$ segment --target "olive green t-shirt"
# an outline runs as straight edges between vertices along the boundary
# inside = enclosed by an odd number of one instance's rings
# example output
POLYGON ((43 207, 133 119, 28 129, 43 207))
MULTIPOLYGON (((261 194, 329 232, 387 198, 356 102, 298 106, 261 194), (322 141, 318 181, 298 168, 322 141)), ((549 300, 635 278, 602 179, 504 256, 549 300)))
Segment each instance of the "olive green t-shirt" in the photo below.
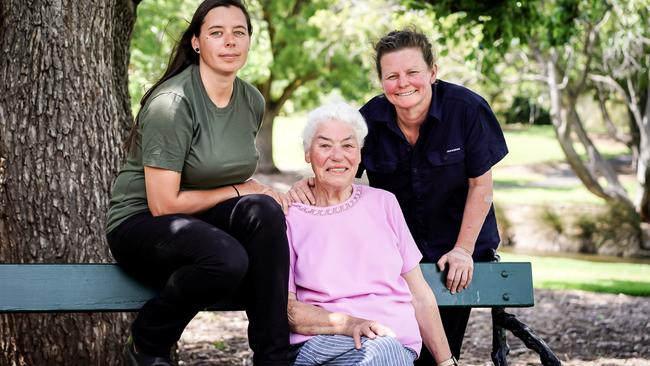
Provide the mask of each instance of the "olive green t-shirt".
POLYGON ((230 102, 223 108, 217 107, 209 98, 201 80, 198 66, 193 65, 158 86, 142 108, 139 119, 135 153, 131 155, 121 169, 114 183, 107 218, 107 232, 111 231, 130 216, 148 210, 145 187, 144 166, 166 169, 181 173, 180 190, 204 190, 242 182, 251 177, 256 168, 258 153, 255 146, 255 138, 261 124, 264 110, 264 99, 256 88, 236 77, 230 102))

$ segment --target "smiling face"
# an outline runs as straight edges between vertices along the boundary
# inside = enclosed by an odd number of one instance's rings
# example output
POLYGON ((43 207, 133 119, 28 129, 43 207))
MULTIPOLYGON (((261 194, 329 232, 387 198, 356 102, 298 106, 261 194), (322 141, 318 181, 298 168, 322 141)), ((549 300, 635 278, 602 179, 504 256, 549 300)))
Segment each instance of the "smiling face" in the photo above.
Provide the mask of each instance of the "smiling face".
POLYGON ((431 68, 429 68, 420 49, 416 48, 406 48, 383 55, 380 60, 381 68, 381 82, 384 93, 388 100, 399 110, 410 110, 414 108, 421 110, 428 109, 431 101, 432 95, 431 84, 435 82, 437 69, 435 65, 431 68))
POLYGON ((319 124, 314 135, 309 148, 305 154, 305 161, 311 165, 315 175, 315 184, 319 187, 326 189, 339 190, 344 190, 351 186, 361 160, 360 149, 360 145, 353 129, 349 124, 336 120, 327 120, 319 124))
POLYGON ((246 18, 242 10, 234 6, 219 6, 209 11, 205 18, 200 30, 199 36, 192 37, 192 46, 194 49, 198 48, 200 55, 200 63, 216 73, 228 76, 234 74, 245 65, 250 45, 250 38, 248 30, 246 18))

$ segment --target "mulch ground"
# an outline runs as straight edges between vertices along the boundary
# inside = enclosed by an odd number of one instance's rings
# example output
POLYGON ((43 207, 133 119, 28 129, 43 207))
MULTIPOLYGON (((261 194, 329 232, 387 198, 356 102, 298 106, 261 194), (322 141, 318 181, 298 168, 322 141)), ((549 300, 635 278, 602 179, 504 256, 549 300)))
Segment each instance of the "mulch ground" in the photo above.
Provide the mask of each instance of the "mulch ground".
MULTIPOLYGON (((534 308, 511 309, 506 310, 517 315, 518 319, 531 327, 553 350, 565 366, 650 366, 650 298, 572 291, 536 290, 536 304, 534 308)), ((179 346, 180 365, 193 366, 219 365, 230 366, 251 365, 246 335, 247 320, 244 312, 202 312, 192 321, 184 333, 179 346)), ((461 362, 464 366, 491 366, 490 355, 492 337, 490 311, 486 309, 474 309, 467 329, 461 362)), ((542 365, 537 354, 529 350, 515 336, 509 335, 508 339, 511 350, 508 360, 510 366, 542 365)))

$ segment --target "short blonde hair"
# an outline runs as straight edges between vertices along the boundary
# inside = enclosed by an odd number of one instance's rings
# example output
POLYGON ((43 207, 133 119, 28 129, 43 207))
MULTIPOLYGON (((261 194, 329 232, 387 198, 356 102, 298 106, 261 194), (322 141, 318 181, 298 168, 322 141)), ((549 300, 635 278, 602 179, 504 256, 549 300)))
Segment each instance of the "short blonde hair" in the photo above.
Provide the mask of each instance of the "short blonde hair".
POLYGON ((365 138, 368 132, 368 129, 364 118, 357 109, 344 102, 336 102, 323 105, 311 111, 307 117, 307 122, 302 132, 303 144, 303 148, 306 153, 311 145, 314 135, 319 125, 324 122, 331 120, 336 120, 349 125, 354 132, 359 146, 362 147, 365 138))

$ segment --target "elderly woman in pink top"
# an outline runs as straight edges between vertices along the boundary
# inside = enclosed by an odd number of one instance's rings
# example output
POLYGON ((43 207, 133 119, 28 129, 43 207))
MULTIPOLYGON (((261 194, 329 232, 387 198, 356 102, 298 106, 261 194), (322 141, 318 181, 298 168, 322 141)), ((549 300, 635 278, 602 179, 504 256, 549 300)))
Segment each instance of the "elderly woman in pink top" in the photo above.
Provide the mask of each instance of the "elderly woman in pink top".
POLYGON ((290 264, 288 312, 295 365, 413 365, 424 343, 434 356, 439 365, 457 365, 451 354, 443 329, 434 295, 424 279, 418 264, 422 257, 409 231, 395 196, 389 192, 352 183, 360 161, 360 150, 368 130, 363 118, 357 110, 342 102, 317 108, 309 114, 303 137, 306 161, 311 164, 314 175, 316 205, 293 203, 287 215, 287 231, 290 247, 290 264))

